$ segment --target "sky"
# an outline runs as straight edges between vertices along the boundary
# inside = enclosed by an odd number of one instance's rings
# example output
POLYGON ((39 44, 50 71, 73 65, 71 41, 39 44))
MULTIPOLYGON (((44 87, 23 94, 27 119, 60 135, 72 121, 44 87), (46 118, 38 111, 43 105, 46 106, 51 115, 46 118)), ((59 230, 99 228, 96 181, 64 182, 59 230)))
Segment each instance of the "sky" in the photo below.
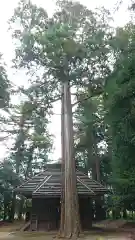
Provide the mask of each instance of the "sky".
MULTIPOLYGON (((27 86, 27 78, 24 72, 20 71, 15 71, 12 67, 11 69, 12 63, 11 61, 14 55, 14 47, 10 33, 8 30, 8 22, 9 18, 13 15, 14 9, 17 6, 18 0, 5 0, 1 2, 0 11, 0 46, 0 52, 3 53, 3 57, 7 65, 9 79, 15 84, 19 86, 21 85, 27 86)), ((130 0, 123 0, 123 2, 120 7, 119 11, 114 11, 117 7, 118 0, 93 0, 95 1, 87 0, 80 0, 80 2, 88 7, 88 8, 93 9, 96 7, 104 6, 106 8, 112 11, 113 11, 113 16, 114 20, 113 25, 116 26, 122 26, 128 22, 129 20, 129 13, 127 10, 130 0)), ((50 133, 54 135, 55 136, 54 141, 54 148, 55 148, 54 152, 52 156, 53 160, 60 158, 61 154, 61 139, 60 134, 61 136, 60 121, 61 120, 60 113, 61 109, 60 108, 60 103, 56 103, 54 106, 54 112, 56 113, 52 118, 51 123, 49 127, 50 133)), ((43 7, 47 10, 50 15, 52 14, 55 8, 54 0, 32 0, 32 2, 43 7)), ((5 155, 6 157, 7 151, 6 147, 2 144, 0 144, 0 159, 3 159, 5 155)), ((10 146, 10 142, 8 142, 9 148, 10 146)))

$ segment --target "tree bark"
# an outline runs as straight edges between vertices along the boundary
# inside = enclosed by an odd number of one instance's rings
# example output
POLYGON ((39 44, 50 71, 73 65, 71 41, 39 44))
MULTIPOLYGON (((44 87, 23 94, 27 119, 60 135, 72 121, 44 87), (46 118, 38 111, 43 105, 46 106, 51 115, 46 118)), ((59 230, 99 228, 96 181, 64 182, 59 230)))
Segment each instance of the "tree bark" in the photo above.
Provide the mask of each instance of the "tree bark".
POLYGON ((13 222, 14 221, 15 209, 16 195, 14 191, 13 193, 12 200, 11 211, 10 220, 13 222))
POLYGON ((126 219, 127 219, 127 211, 124 207, 123 212, 123 218, 126 219))
POLYGON ((7 215, 7 206, 4 202, 4 210, 3 221, 6 221, 7 215))
POLYGON ((21 220, 22 218, 23 208, 24 200, 24 199, 21 195, 21 198, 19 204, 18 218, 18 220, 21 220))
POLYGON ((96 170, 96 180, 100 182, 101 181, 100 176, 100 164, 99 157, 97 155, 95 160, 96 170))
MULTIPOLYGON (((98 199, 95 200, 95 217, 97 221, 105 220, 106 218, 106 211, 104 207, 103 208, 104 204, 104 198, 103 198, 99 196, 98 199)), ((94 159, 94 163, 93 163, 94 165, 92 170, 94 171, 93 174, 93 179, 99 182, 101 181, 100 172, 100 163, 99 158, 97 154, 97 147, 96 150, 96 154, 94 159)))
POLYGON ((78 236, 80 232, 80 220, 79 213, 78 196, 76 182, 76 171, 74 153, 73 129, 72 109, 71 100, 71 94, 70 89, 69 82, 64 82, 64 136, 65 146, 64 150, 66 158, 65 161, 65 169, 64 174, 65 179, 64 188, 65 186, 64 193, 64 203, 65 201, 64 208, 64 233, 63 235, 65 238, 78 237, 78 236))
POLYGON ((4 194, 3 197, 4 195, 4 200, 3 204, 4 206, 4 210, 3 221, 5 221, 9 218, 9 214, 7 213, 9 213, 8 208, 9 210, 9 201, 7 196, 7 192, 5 191, 4 190, 4 194))
POLYGON ((15 146, 16 154, 15 158, 16 162, 16 173, 19 177, 20 171, 20 165, 23 159, 24 143, 24 128, 23 130, 25 121, 24 119, 24 115, 23 113, 20 117, 19 128, 19 134, 17 139, 16 142, 15 146))
POLYGON ((30 147, 29 152, 29 156, 26 170, 25 177, 26 181, 29 177, 32 177, 32 164, 33 156, 34 148, 34 144, 30 147))
POLYGON ((61 173, 62 177, 61 175, 62 180, 61 191, 61 212, 60 227, 59 234, 62 238, 63 237, 64 231, 64 218, 65 214, 64 207, 65 203, 64 202, 64 173, 65 157, 65 146, 64 129, 64 86, 62 83, 61 94, 62 97, 61 102, 61 147, 62 145, 61 151, 62 149, 61 156, 62 160, 61 161, 61 173))
POLYGON ((92 161, 92 179, 95 180, 96 180, 96 168, 95 161, 92 161))

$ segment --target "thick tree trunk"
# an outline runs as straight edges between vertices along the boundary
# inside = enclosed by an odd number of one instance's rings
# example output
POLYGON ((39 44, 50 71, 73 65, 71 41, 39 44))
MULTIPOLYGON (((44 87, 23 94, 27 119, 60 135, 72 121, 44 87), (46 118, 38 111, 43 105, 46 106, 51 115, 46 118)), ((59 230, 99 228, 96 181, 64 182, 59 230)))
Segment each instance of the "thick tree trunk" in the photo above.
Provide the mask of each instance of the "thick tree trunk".
POLYGON ((32 145, 29 150, 29 156, 26 170, 25 177, 26 181, 29 177, 32 177, 32 165, 33 155, 34 149, 34 145, 32 145))
POLYGON ((80 229, 80 221, 79 214, 78 197, 76 183, 76 171, 74 155, 74 151, 73 130, 73 126, 72 111, 71 98, 70 87, 68 82, 65 82, 64 85, 64 132, 65 140, 64 138, 65 144, 65 148, 64 150, 66 158, 65 161, 65 172, 64 170, 65 177, 64 202, 65 202, 64 207, 64 234, 63 234, 65 238, 77 237, 79 235, 80 229))
POLYGON ((13 222, 14 221, 15 209, 16 196, 15 192, 13 192, 12 201, 11 209, 10 220, 13 222))
MULTIPOLYGON (((99 196, 98 199, 95 200, 95 217, 97 221, 105 220, 106 218, 106 211, 104 207, 104 198, 99 196)), ((95 180, 99 182, 101 181, 100 174, 100 163, 98 155, 96 154, 94 163, 95 165, 95 176, 94 180, 95 180)), ((97 150, 96 151, 97 153, 97 150)))
POLYGON ((112 217, 114 220, 117 219, 121 218, 120 211, 120 209, 116 208, 112 210, 112 217))
POLYGON ((96 180, 96 169, 95 162, 92 162, 92 179, 95 180, 96 180))
POLYGON ((3 221, 6 221, 7 217, 7 204, 4 203, 4 210, 3 221))
POLYGON ((95 160, 96 170, 96 180, 100 182, 101 178, 100 180, 100 164, 99 157, 97 155, 95 160))
POLYGON ((123 218, 126 219, 127 219, 127 211, 124 207, 123 212, 123 218))
POLYGON ((24 114, 22 114, 20 118, 19 126, 20 130, 19 128, 19 133, 18 137, 16 141, 16 147, 15 145, 16 155, 15 157, 16 161, 16 173, 19 177, 20 171, 20 165, 23 160, 24 143, 24 128, 23 130, 25 121, 24 118, 24 114))
POLYGON ((24 203, 24 199, 21 195, 21 198, 19 204, 19 209, 18 216, 18 220, 21 220, 22 219, 23 207, 24 203))
POLYGON ((62 160, 61 161, 61 167, 62 181, 61 198, 61 212, 60 227, 59 234, 62 238, 63 237, 64 231, 64 219, 65 213, 64 204, 65 206, 64 199, 64 173, 65 157, 65 146, 64 129, 64 86, 62 85, 61 93, 62 97, 61 102, 61 144, 62 148, 60 149, 62 149, 61 156, 62 160))

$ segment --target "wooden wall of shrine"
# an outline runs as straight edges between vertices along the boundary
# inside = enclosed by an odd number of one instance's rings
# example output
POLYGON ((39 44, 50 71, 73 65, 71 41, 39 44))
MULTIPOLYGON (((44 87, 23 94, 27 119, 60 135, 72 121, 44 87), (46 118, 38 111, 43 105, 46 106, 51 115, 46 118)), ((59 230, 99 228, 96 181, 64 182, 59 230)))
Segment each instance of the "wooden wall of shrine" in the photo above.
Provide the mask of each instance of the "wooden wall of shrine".
POLYGON ((81 225, 83 230, 89 230, 92 226, 92 202, 90 198, 88 197, 81 197, 83 198, 79 198, 79 202, 80 216, 81 225))
POLYGON ((60 215, 59 210, 60 212, 60 202, 58 198, 33 198, 32 201, 32 213, 31 218, 36 218, 37 220, 37 228, 36 230, 55 230, 59 228, 60 215))
MULTIPOLYGON (((33 198, 32 201, 32 206, 31 225, 31 230, 43 231, 45 230, 47 231, 58 230, 60 225, 60 199, 58 198, 33 198)), ((91 199, 88 197, 83 197, 79 198, 79 205, 80 213, 81 225, 83 230, 88 230, 91 228, 92 224, 92 206, 91 199)))

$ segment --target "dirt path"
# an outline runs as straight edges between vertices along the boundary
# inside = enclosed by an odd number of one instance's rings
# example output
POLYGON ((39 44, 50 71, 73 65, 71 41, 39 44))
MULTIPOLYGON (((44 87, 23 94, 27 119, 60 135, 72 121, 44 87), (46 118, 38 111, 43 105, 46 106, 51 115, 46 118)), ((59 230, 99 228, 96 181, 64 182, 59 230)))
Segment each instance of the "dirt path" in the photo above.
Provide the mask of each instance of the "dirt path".
MULTIPOLYGON (((20 235, 18 234, 16 235, 7 233, 5 232, 0 232, 0 240, 25 240, 23 239, 32 240, 50 240, 54 239, 53 236, 47 235, 46 234, 44 235, 39 236, 37 235, 34 236, 33 234, 25 235, 26 234, 18 236, 20 235)), ((97 236, 95 235, 89 235, 89 236, 82 238, 79 239, 82 240, 129 240, 131 239, 125 236, 120 235, 116 236, 101 236, 101 238, 98 234, 97 236)))
POLYGON ((14 236, 9 234, 8 232, 0 232, 0 240, 3 239, 14 239, 14 236))
MULTIPOLYGON (((20 232, 18 231, 23 224, 21 223, 17 223, 13 224, 10 224, 6 226, 1 226, 0 229, 0 240, 25 240, 23 239, 32 240, 56 240, 58 239, 54 238, 57 234, 56 231, 54 234, 54 232, 49 234, 48 232, 45 233, 41 232, 20 232)), ((119 232, 116 233, 113 229, 111 232, 103 231, 102 230, 98 231, 98 229, 94 229, 93 231, 85 232, 80 236, 79 240, 130 240, 132 239, 128 237, 127 233, 123 233, 123 231, 119 232)))

